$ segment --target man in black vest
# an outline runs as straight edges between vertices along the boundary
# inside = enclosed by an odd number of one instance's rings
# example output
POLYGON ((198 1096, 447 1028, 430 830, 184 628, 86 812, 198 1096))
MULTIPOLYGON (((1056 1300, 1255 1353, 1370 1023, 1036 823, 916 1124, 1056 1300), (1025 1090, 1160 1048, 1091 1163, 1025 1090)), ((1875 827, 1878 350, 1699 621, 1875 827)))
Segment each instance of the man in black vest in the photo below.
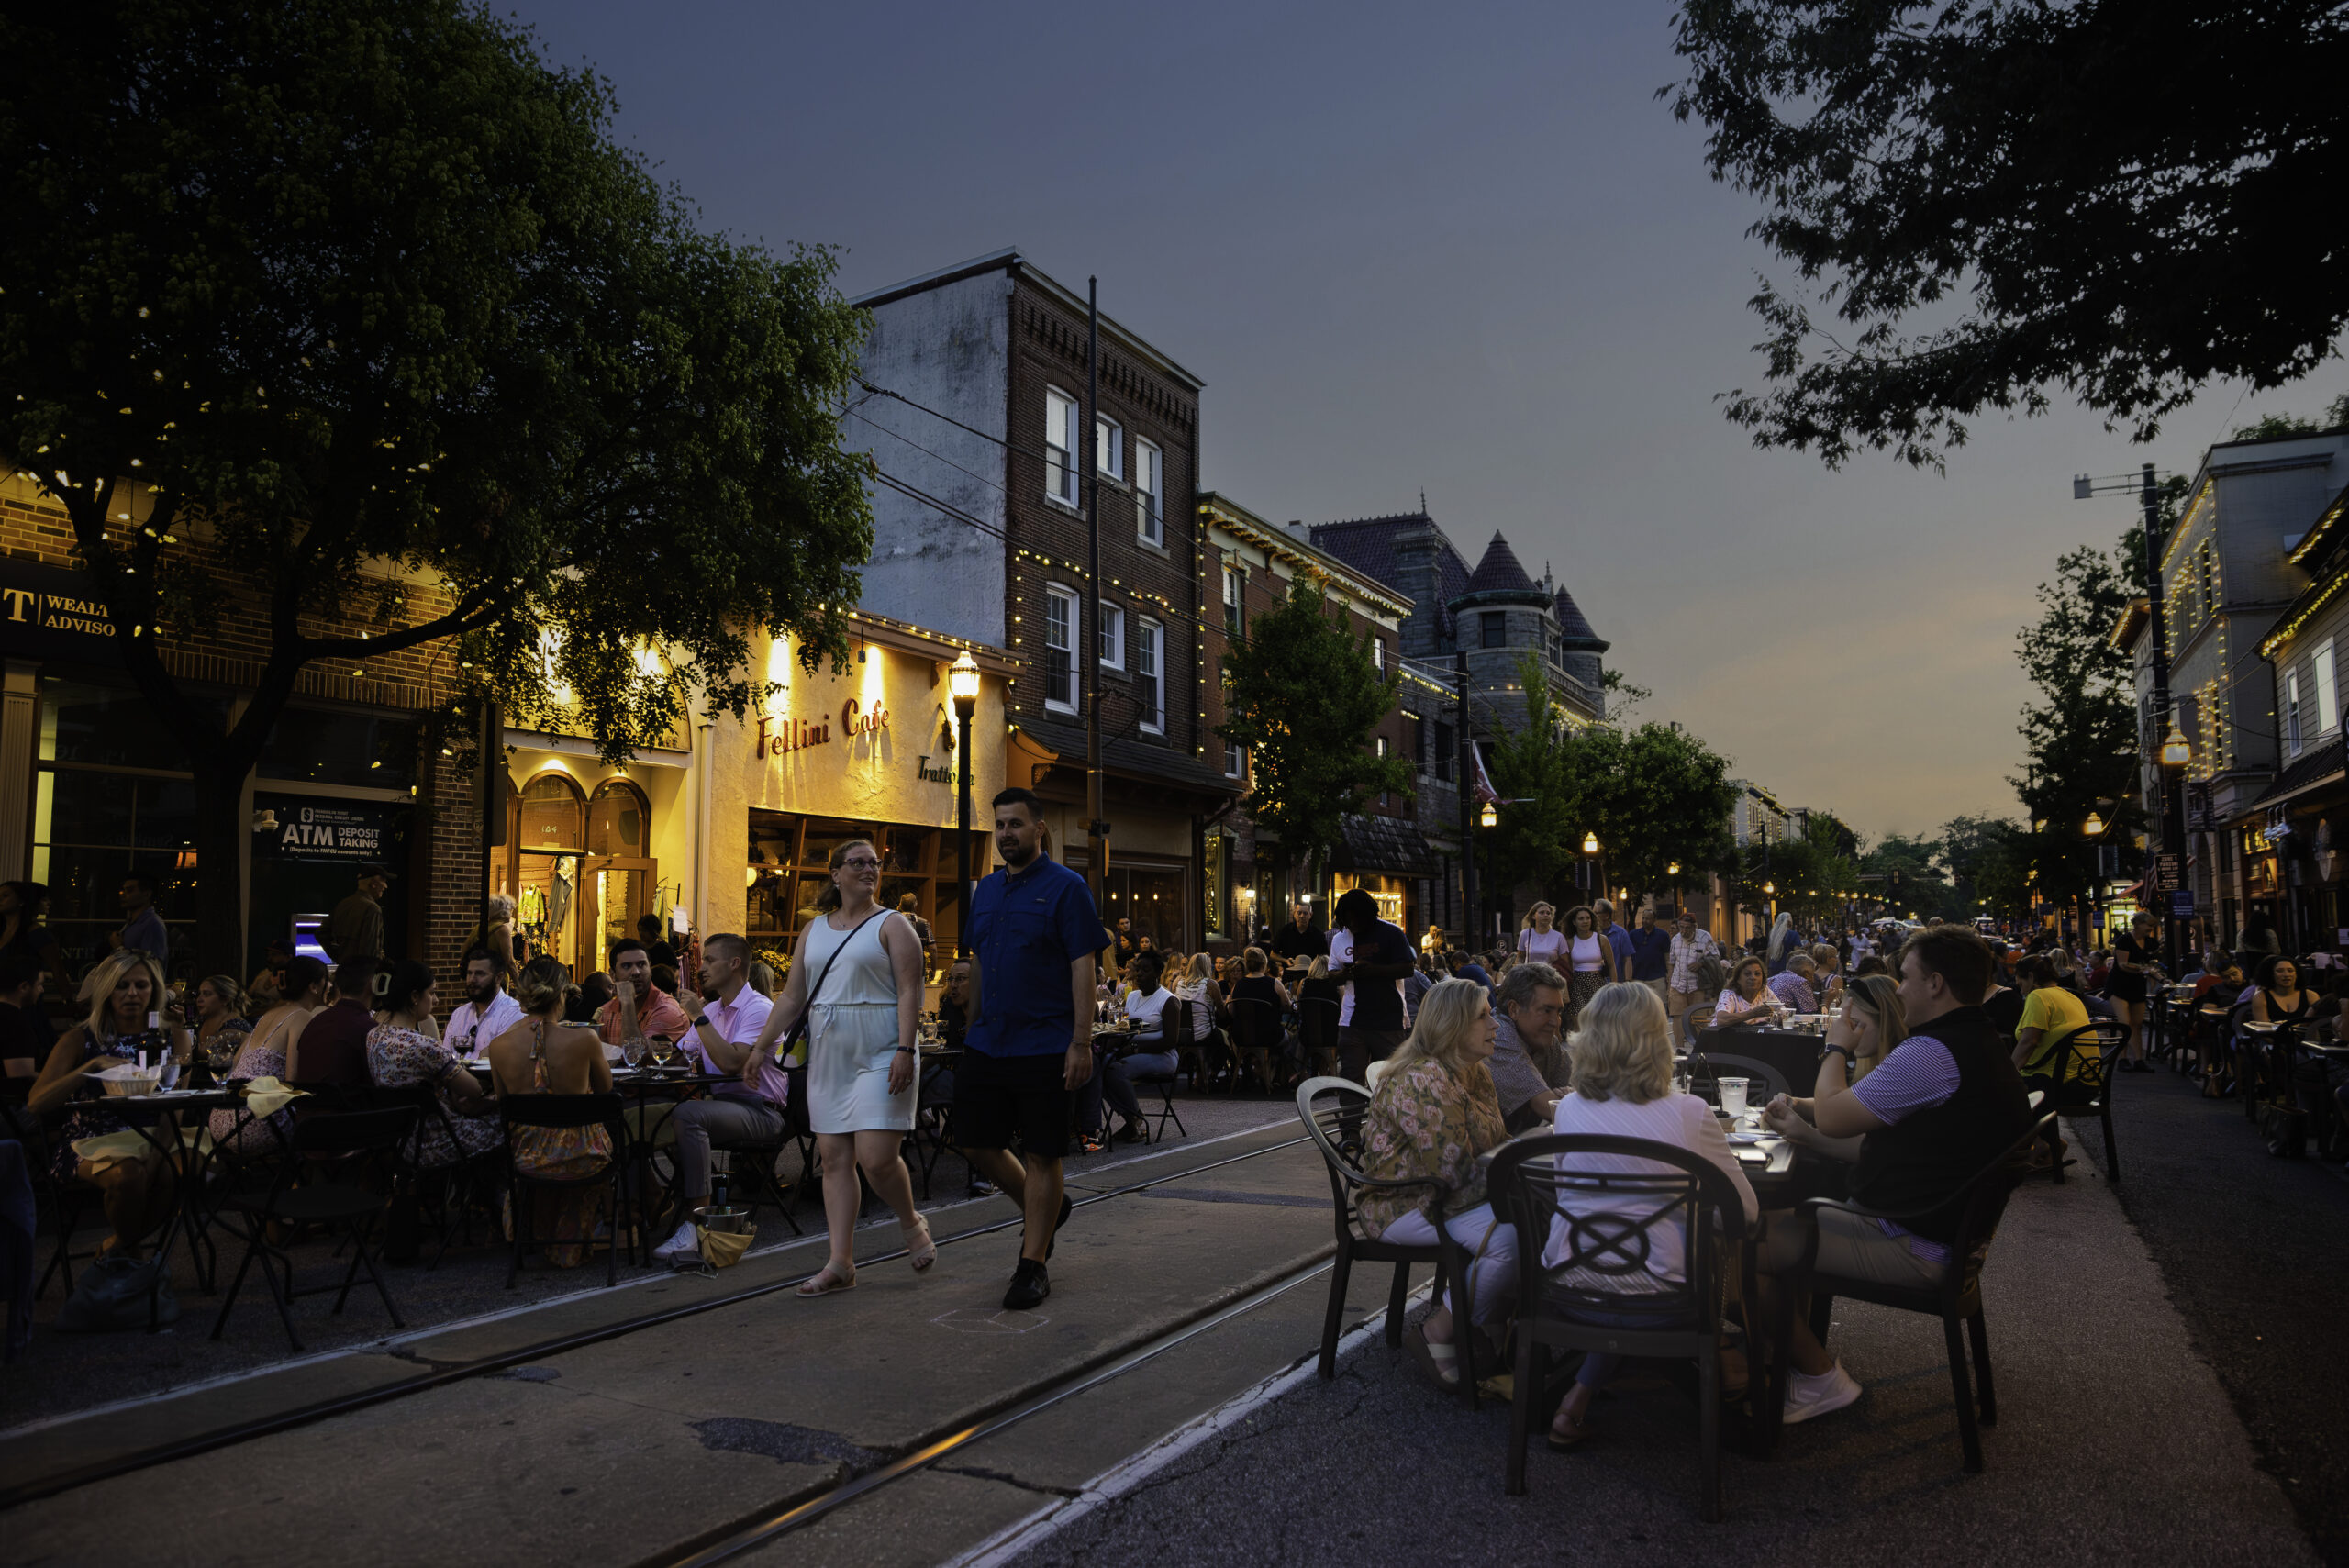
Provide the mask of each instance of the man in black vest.
MULTIPOLYGON (((1863 1082, 1849 1083, 1853 1038, 1843 1018, 1831 1026, 1812 1098, 1774 1100, 1763 1115, 1773 1129, 1811 1148, 1857 1163, 1850 1186, 1854 1202, 1879 1212, 1928 1211, 1902 1225, 1831 1210, 1820 1212, 1817 1264, 1822 1273, 1902 1284, 1937 1284, 1950 1263, 1965 1184, 2021 1138, 2031 1121, 2027 1099, 2010 1049, 1981 1005, 1996 983, 1997 962, 1987 943, 1969 928, 1945 924, 1914 932, 1898 955, 1898 990, 1909 1034, 1863 1082)), ((1858 1398, 1859 1388, 1797 1318, 1785 1419, 1791 1424, 1842 1407, 1858 1398)), ((1776 1215, 1760 1260, 1763 1271, 1784 1274, 1798 1265, 1803 1240, 1800 1227, 1776 1215)))

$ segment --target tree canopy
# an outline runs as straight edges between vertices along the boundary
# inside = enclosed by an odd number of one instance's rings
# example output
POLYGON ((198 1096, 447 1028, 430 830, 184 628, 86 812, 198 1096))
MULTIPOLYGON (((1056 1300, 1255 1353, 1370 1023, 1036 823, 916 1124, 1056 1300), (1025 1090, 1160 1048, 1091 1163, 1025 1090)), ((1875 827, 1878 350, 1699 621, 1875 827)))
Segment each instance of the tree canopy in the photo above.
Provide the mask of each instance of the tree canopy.
POLYGON ((439 676, 468 699, 500 697, 518 719, 584 731, 614 760, 668 730, 693 701, 738 712, 763 685, 743 668, 752 630, 790 635, 804 660, 838 652, 871 532, 862 460, 839 450, 833 413, 856 364, 863 321, 834 291, 825 252, 782 259, 697 228, 690 210, 609 139, 610 92, 593 73, 550 68, 529 36, 458 0, 261 0, 228 8, 194 0, 91 0, 0 18, 0 52, 30 62, 0 106, 0 182, 12 218, 0 231, 0 448, 61 505, 138 687, 197 766, 201 925, 210 941, 236 941, 236 796, 302 672, 456 638, 439 676), (226 729, 164 665, 156 634, 263 662, 250 702, 226 729))
POLYGON ((1736 797, 1727 781, 1728 762, 1689 732, 1669 723, 1570 725, 1553 696, 1541 661, 1528 656, 1518 666, 1529 719, 1523 730, 1501 733, 1492 744, 1494 786, 1504 797, 1522 802, 1500 807, 1489 851, 1494 862, 1508 868, 1508 879, 1561 894, 1587 834, 1597 834, 1612 882, 1637 891, 1669 887, 1675 862, 1690 883, 1734 860, 1728 821, 1736 797))
POLYGON ((1373 730, 1392 708, 1399 674, 1381 674, 1370 646, 1371 635, 1353 636, 1345 630, 1342 610, 1320 581, 1300 572, 1280 606, 1252 619, 1245 640, 1237 641, 1220 657, 1227 716, 1217 733, 1251 752, 1247 809, 1259 830, 1278 842, 1260 842, 1259 861, 1288 867, 1325 854, 1341 840, 1343 820, 1381 792, 1409 794, 1416 772, 1414 760, 1372 753, 1373 730))
MULTIPOLYGON (((2018 656, 2037 695, 2021 717, 2029 763, 2025 779, 2012 781, 2032 820, 2044 825, 2032 834, 2030 860, 2042 897, 2057 902, 2084 895, 2098 879, 2097 851, 2101 844, 2126 845, 2144 816, 2135 795, 2140 741, 2132 657, 2110 643, 2110 635, 2143 579, 2142 533, 2133 529, 2110 551, 2085 546, 2060 556, 2055 576, 2034 590, 2043 614, 2018 632, 2018 656), (2093 839, 2081 830, 2092 812, 2117 829, 2093 839)), ((2136 869, 2133 848, 2123 856, 2126 869, 2136 869)))
POLYGON ((1798 288, 1765 281, 1752 304, 1765 324, 1766 391, 1730 393, 1725 411, 1761 444, 1815 450, 1832 467, 1865 448, 1936 467, 1984 412, 2043 412, 2053 390, 2067 392, 2143 441, 2210 381, 2235 378, 2258 390, 2294 381, 2327 359, 2349 316, 2349 255, 2332 223, 2310 220, 2307 194, 2343 184, 2342 81, 2349 62, 2349 14, 2334 0, 2108 0, 2057 6, 2007 0, 1687 0, 1675 14, 1685 79, 1663 90, 1676 117, 1704 122, 1710 172, 1766 204, 1752 231, 1797 271, 1798 288))

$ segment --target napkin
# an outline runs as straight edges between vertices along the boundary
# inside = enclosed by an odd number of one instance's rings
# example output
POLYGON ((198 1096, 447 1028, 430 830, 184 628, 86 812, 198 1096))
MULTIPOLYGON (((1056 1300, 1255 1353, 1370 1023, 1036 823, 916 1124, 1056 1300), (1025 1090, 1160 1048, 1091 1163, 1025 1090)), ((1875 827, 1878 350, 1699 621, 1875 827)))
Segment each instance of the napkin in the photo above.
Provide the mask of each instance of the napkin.
POLYGON ((266 1075, 251 1079, 247 1085, 246 1099, 247 1107, 255 1118, 264 1119, 281 1110, 294 1098, 306 1096, 309 1092, 288 1086, 273 1076, 266 1075))
POLYGON ((755 1239, 755 1231, 745 1233, 718 1233, 697 1225, 696 1231, 703 1258, 711 1267, 720 1269, 730 1266, 739 1262, 755 1239))
POLYGON ((140 1160, 152 1151, 153 1147, 140 1132, 133 1128, 75 1140, 72 1146, 77 1157, 101 1170, 121 1162, 140 1160))

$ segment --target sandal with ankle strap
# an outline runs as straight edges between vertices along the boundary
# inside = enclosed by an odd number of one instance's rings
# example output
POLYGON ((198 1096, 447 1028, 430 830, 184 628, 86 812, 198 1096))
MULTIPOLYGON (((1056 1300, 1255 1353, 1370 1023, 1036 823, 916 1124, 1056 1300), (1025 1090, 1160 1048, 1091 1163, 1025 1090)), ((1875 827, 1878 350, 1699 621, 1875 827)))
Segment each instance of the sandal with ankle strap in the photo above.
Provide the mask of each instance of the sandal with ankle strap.
POLYGON ((797 1287, 795 1294, 802 1297, 815 1297, 841 1292, 854 1288, 856 1282, 852 1267, 843 1275, 833 1262, 828 1262, 818 1273, 797 1287))
POLYGON ((912 1229, 900 1225, 901 1242, 908 1255, 912 1269, 918 1273, 926 1271, 935 1263, 939 1251, 931 1237, 925 1217, 918 1217, 912 1229))

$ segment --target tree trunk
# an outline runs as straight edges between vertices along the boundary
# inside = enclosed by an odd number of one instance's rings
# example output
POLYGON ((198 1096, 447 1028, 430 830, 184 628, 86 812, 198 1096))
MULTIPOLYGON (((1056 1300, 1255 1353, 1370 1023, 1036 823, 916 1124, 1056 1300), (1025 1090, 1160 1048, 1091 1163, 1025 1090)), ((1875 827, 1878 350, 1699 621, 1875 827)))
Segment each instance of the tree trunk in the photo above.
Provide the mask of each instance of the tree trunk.
POLYGON ((250 837, 250 823, 243 812, 243 786, 251 764, 245 759, 226 755, 230 749, 222 744, 196 755, 194 778, 196 801, 195 955, 198 974, 226 973, 241 981, 251 973, 244 951, 246 923, 243 917, 239 865, 243 841, 250 837))

